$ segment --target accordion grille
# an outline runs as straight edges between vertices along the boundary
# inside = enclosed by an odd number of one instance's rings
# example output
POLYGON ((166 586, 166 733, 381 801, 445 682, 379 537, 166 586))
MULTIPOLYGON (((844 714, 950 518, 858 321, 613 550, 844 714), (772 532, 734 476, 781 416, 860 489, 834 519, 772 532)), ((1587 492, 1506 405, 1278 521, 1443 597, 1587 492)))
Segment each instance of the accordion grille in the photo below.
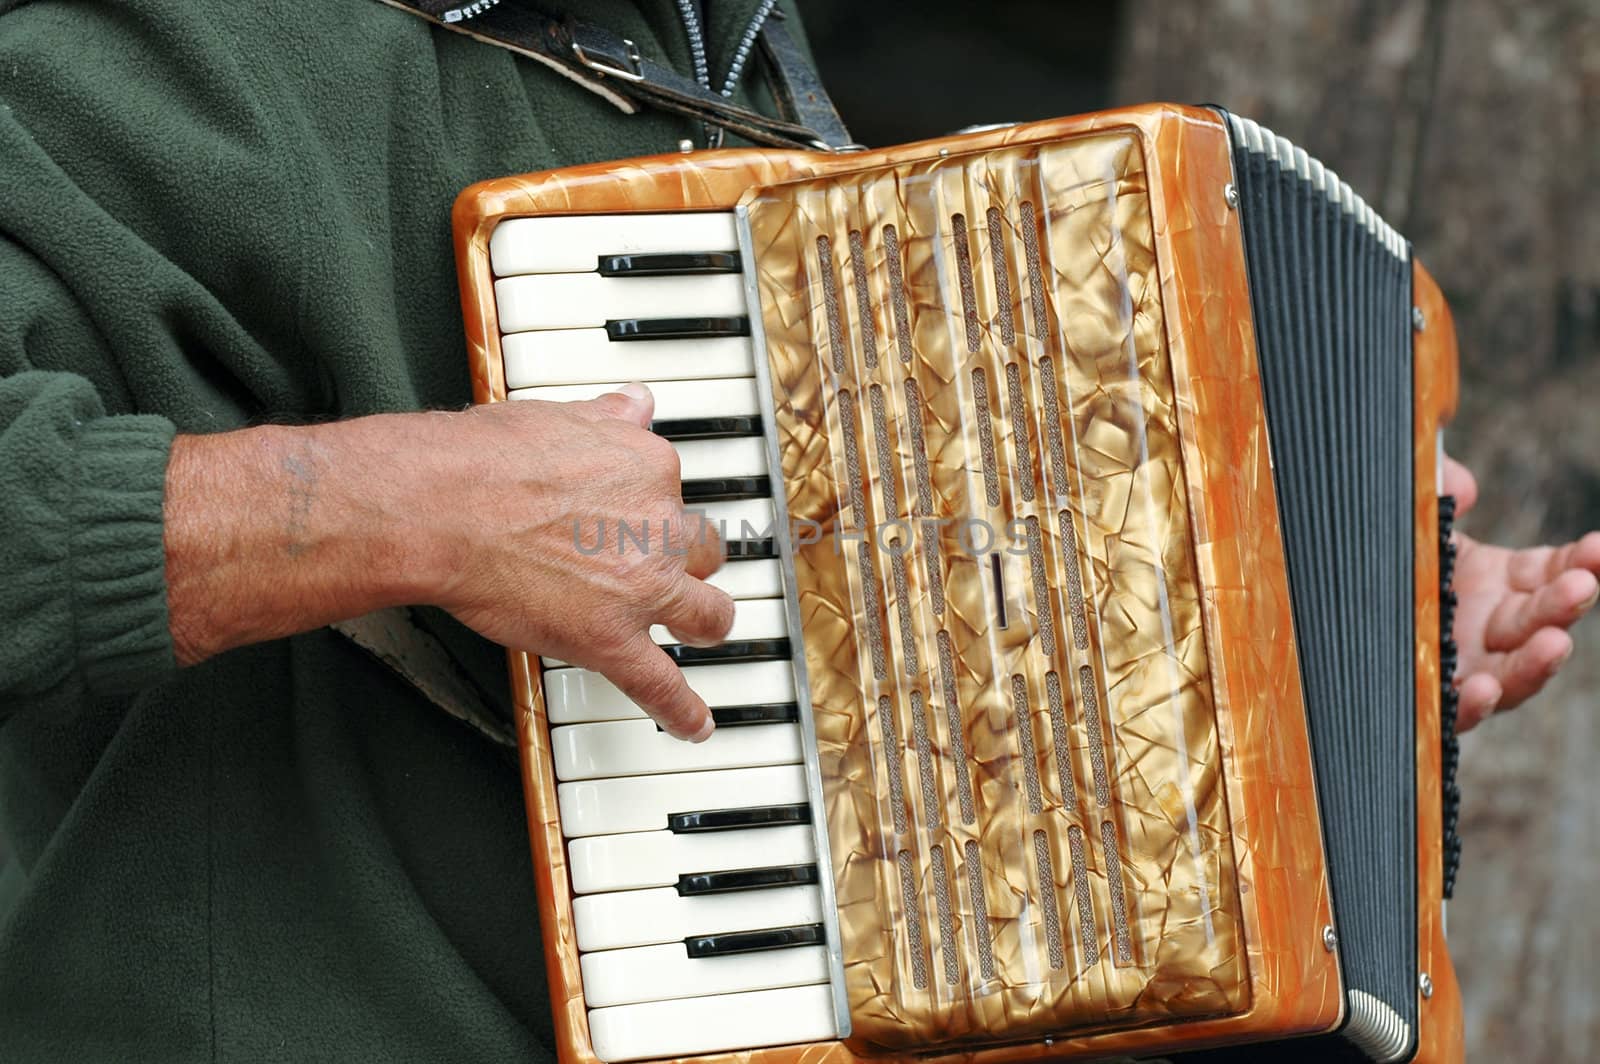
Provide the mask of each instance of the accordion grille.
POLYGON ((757 278, 822 777, 854 1038, 883 1048, 1001 1041, 1241 1012, 1249 993, 1210 675, 1143 159, 1137 137, 1113 131, 1059 143, 927 161, 763 189, 743 207, 757 278))

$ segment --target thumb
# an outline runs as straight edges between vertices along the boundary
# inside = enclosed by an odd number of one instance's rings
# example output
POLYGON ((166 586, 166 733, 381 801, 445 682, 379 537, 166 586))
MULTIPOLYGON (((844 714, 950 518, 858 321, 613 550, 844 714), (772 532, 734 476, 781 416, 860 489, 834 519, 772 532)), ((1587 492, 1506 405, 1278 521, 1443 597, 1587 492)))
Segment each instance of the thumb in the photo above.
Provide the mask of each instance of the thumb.
POLYGON ((1478 495, 1478 487, 1474 475, 1463 465, 1445 454, 1442 478, 1444 493, 1456 496, 1456 517, 1461 517, 1475 505, 1478 495))
POLYGON ((584 405, 601 418, 623 420, 648 429, 654 412, 654 397, 644 384, 634 382, 622 385, 616 390, 587 401, 584 405))

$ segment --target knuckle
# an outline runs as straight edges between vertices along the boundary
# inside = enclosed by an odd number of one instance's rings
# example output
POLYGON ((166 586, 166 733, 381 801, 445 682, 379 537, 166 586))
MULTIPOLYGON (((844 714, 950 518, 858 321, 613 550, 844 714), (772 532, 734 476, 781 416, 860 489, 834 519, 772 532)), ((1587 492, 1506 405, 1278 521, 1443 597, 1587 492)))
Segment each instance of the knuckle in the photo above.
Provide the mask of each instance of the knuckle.
POLYGON ((671 442, 656 434, 642 431, 637 444, 637 449, 641 465, 655 479, 670 478, 675 484, 681 473, 681 464, 678 452, 671 442))
POLYGON ((684 682, 680 673, 669 665, 652 665, 635 669, 630 679, 630 694, 640 703, 659 713, 681 713, 681 707, 677 704, 684 682))
POLYGON ((705 598, 704 617, 705 624, 718 635, 724 635, 731 627, 735 618, 735 602, 729 594, 718 589, 711 589, 712 593, 705 598))

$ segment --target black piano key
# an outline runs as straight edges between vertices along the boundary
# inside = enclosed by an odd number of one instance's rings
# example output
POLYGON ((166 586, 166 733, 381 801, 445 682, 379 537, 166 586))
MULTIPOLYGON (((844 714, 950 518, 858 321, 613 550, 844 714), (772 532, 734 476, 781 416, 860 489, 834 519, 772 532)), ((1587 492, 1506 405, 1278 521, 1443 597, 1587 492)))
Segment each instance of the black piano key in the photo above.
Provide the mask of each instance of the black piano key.
POLYGON ((724 337, 742 337, 750 334, 748 317, 743 316, 644 319, 633 318, 608 320, 604 325, 610 341, 624 342, 684 339, 704 339, 724 337))
POLYGON ((717 727, 738 726, 775 723, 795 723, 799 721, 798 703, 788 702, 719 707, 710 710, 717 727))
POLYGON ((656 434, 672 441, 733 438, 762 435, 762 424, 759 415, 742 415, 737 416, 653 421, 650 429, 656 434))
POLYGON ((701 275, 743 272, 738 252, 706 252, 698 253, 625 254, 599 256, 597 270, 600 275, 609 277, 630 276, 701 275))
POLYGON ((708 895, 789 886, 814 884, 818 882, 818 871, 816 863, 807 863, 756 868, 682 874, 678 878, 676 889, 680 896, 708 895))
POLYGON ((698 958, 824 944, 825 938, 821 923, 759 930, 687 937, 684 941, 690 958, 698 958))
POLYGON ((685 504, 769 498, 771 494, 770 477, 766 475, 731 477, 686 481, 681 485, 681 497, 685 504))
POLYGON ((716 809, 669 814, 667 828, 674 833, 689 833, 791 825, 811 823, 811 809, 805 802, 782 805, 716 809))
MULTIPOLYGON (((717 728, 782 723, 797 723, 799 719, 798 704, 790 702, 718 707, 711 708, 711 713, 717 728)), ((657 731, 663 730, 658 723, 657 731)))
POLYGON ((697 647, 679 644, 661 647, 671 659, 680 666, 753 661, 789 660, 793 654, 789 638, 728 641, 713 647, 697 647))
POLYGON ((737 539, 725 541, 724 558, 729 561, 772 559, 777 557, 777 551, 774 539, 770 537, 755 539, 737 539))

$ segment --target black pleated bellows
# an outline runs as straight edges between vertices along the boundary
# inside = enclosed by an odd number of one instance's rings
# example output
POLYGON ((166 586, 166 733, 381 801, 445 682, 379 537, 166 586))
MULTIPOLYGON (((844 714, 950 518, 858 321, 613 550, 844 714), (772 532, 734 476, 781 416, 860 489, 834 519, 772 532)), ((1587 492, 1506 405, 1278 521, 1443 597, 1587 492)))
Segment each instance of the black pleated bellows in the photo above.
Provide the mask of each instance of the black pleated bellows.
MULTIPOLYGON (((1322 187, 1271 147, 1263 152, 1236 145, 1234 163, 1280 513, 1288 559, 1291 596, 1331 878, 1339 950, 1347 991, 1362 991, 1392 1009, 1414 1043, 1417 1016, 1413 466, 1411 266, 1408 247, 1373 230, 1361 215, 1322 187)), ((1349 1059, 1349 1025, 1342 1046, 1327 1045, 1329 1057, 1349 1059)))

